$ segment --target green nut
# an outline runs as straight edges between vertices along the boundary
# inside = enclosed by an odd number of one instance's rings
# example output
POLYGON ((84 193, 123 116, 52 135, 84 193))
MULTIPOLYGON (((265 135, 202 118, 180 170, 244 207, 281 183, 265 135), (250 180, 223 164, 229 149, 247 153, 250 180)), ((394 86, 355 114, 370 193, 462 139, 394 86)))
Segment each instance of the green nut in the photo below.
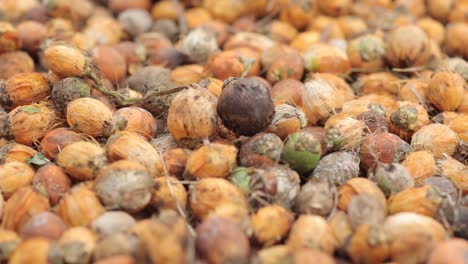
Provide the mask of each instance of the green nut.
POLYGON ((250 182, 251 176, 249 172, 249 168, 239 166, 235 168, 234 169, 229 177, 230 181, 236 186, 244 193, 248 193, 249 189, 250 182))
POLYGON ((293 134, 287 139, 282 155, 282 159, 285 163, 289 164, 290 168, 296 171, 300 174, 306 174, 311 172, 317 165, 321 157, 321 145, 319 140, 313 135, 309 133, 305 132, 298 132, 293 134))

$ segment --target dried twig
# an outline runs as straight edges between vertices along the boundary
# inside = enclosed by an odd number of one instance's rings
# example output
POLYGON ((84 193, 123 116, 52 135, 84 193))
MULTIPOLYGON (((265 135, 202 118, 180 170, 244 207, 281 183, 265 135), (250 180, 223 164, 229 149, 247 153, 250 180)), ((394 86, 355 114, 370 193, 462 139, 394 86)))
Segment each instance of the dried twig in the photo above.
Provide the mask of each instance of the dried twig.
POLYGON ((406 68, 392 68, 392 71, 396 72, 411 73, 421 71, 426 69, 429 67, 426 65, 422 65, 424 66, 418 66, 406 68))
POLYGON ((195 237, 196 235, 195 231, 192 227, 187 221, 187 217, 184 210, 176 196, 175 196, 169 176, 169 174, 164 160, 161 152, 158 148, 158 152, 160 160, 161 161, 164 174, 168 188, 170 194, 174 200, 175 200, 178 213, 186 220, 187 225, 188 229, 192 235, 193 236, 195 237))
POLYGON ((246 76, 255 62, 257 60, 250 58, 245 58, 241 57, 241 61, 244 65, 244 70, 241 75, 240 78, 242 78, 246 77, 246 76))
POLYGON ((127 106, 136 104, 141 103, 145 100, 150 97, 157 97, 179 92, 189 87, 185 86, 174 87, 166 90, 160 91, 152 91, 147 94, 142 98, 129 98, 120 93, 116 91, 111 91, 106 88, 102 83, 100 79, 93 71, 89 71, 86 76, 92 80, 96 85, 96 89, 97 89, 104 94, 115 99, 121 106, 127 106))
POLYGON ((115 98, 119 103, 120 104, 124 106, 131 105, 137 103, 142 100, 140 99, 142 98, 128 98, 123 95, 120 93, 115 91, 111 91, 106 88, 105 87, 95 73, 92 70, 88 72, 87 77, 89 77, 96 85, 96 89, 97 89, 104 94, 111 97, 115 98))

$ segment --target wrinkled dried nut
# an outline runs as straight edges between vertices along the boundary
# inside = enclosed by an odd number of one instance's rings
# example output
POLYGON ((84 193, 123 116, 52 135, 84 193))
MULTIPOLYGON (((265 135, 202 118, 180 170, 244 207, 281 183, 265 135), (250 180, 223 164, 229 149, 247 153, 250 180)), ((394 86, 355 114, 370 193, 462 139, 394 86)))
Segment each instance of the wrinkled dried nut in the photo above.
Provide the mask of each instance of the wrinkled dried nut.
POLYGON ((218 100, 217 111, 225 126, 237 134, 249 136, 256 134, 270 125, 273 119, 275 110, 273 101, 267 87, 261 82, 253 78, 232 78, 225 81, 222 92, 218 100))

